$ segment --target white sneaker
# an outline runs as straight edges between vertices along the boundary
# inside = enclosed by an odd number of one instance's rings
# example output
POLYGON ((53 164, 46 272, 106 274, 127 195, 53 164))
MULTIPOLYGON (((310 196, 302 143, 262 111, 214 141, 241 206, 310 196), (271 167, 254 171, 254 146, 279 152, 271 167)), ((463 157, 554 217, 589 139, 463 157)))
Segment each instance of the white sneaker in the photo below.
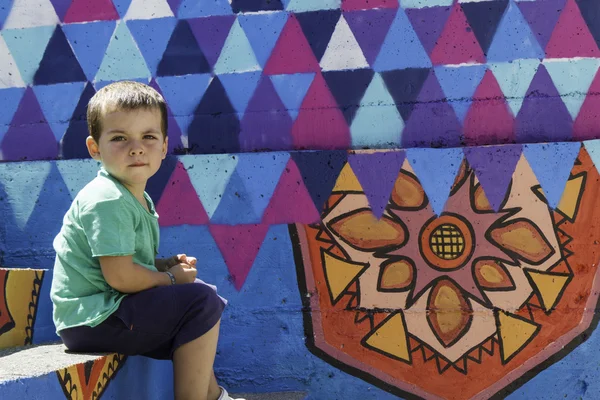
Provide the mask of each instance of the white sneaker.
POLYGON ((225 388, 224 388, 220 386, 221 392, 221 396, 217 399, 220 400, 245 400, 247 399, 239 398, 235 399, 231 398, 225 388))

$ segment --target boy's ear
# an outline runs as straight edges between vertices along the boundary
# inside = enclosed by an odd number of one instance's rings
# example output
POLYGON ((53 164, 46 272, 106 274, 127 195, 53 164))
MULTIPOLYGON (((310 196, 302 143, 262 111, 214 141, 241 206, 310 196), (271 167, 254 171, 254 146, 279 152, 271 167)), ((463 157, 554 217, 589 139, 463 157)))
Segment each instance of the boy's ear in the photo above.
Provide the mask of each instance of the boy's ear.
POLYGON ((86 144, 88 151, 90 155, 93 159, 98 160, 100 159, 100 156, 99 147, 95 140, 90 136, 89 135, 86 139, 86 144))
POLYGON ((166 156, 168 149, 168 137, 165 137, 163 144, 162 155, 162 156, 163 161, 166 157, 166 156))

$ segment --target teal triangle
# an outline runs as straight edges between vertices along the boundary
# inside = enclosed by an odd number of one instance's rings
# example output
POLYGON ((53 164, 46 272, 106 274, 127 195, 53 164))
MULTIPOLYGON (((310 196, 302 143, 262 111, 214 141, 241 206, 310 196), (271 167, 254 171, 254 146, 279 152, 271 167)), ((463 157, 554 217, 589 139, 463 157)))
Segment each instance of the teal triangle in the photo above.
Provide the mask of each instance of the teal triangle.
POLYGON ((556 208, 559 203, 563 193, 565 185, 570 176, 575 160, 579 153, 581 146, 581 142, 557 142, 555 143, 547 143, 527 144, 523 146, 523 153, 540 184, 546 198, 551 208, 556 208))
POLYGON ((116 21, 99 21, 79 24, 66 24, 62 26, 64 32, 88 80, 93 81, 97 73, 111 38, 115 29, 116 21))
POLYGON ((453 108, 460 122, 462 123, 472 102, 472 96, 479 85, 487 69, 486 65, 480 64, 476 65, 470 65, 457 67, 445 66, 441 66, 435 67, 435 73, 447 99, 453 108))
POLYGON ((179 157, 188 173, 191 182, 205 210, 210 218, 213 216, 220 202, 232 174, 234 172, 238 162, 238 157, 228 154, 208 154, 200 157, 189 155, 179 157))
POLYGON ((33 78, 43 57, 46 48, 51 37, 55 30, 55 26, 43 26, 23 29, 9 29, 0 31, 0 33, 4 39, 16 63, 22 78, 25 83, 29 85, 33 83, 33 78))
POLYGON ((211 78, 211 74, 189 74, 191 75, 157 77, 156 80, 170 108, 175 116, 184 116, 193 114, 207 88, 211 78))
POLYGON ((196 0, 182 0, 179 6, 177 15, 179 19, 189 19, 199 17, 204 17, 220 15, 230 15, 233 13, 228 0, 204 0, 200 1, 196 0))
POLYGON ((291 11, 296 13, 314 11, 324 10, 331 9, 340 9, 340 0, 294 0, 286 1, 284 0, 284 6, 286 10, 291 11))
POLYGON ((0 110, 3 110, 0 113, 0 144, 2 140, 8 129, 15 113, 25 92, 25 88, 9 88, 5 89, 0 89, 0 110))
POLYGON ((100 163, 93 159, 81 159, 79 160, 66 160, 56 161, 56 165, 69 192, 71 199, 74 199, 78 192, 93 179, 96 177, 100 167, 100 163))
POLYGON ((299 73, 295 74, 270 75, 270 78, 277 93, 287 109, 290 116, 295 120, 299 112, 300 107, 313 80, 315 75, 314 73, 299 73))
POLYGON ((533 58, 542 59, 545 57, 545 52, 540 46, 523 15, 516 4, 511 1, 508 6, 502 19, 499 24, 487 54, 488 61, 511 61, 517 59, 529 59, 533 58))
POLYGON ((391 70, 411 68, 424 68, 431 67, 432 64, 430 59, 413 28, 404 10, 399 8, 395 18, 383 43, 380 51, 372 68, 378 72, 391 70))
POLYGON ((151 75, 143 57, 140 52, 127 26, 124 22, 120 22, 117 27, 106 51, 106 53, 95 79, 97 81, 115 81, 124 79, 141 78, 149 78, 151 75))
POLYGON ((583 103, 587 96, 588 90, 598 70, 600 64, 600 60, 596 58, 568 58, 570 59, 548 60, 543 63, 550 75, 554 84, 567 108, 573 120, 575 120, 583 103))
POLYGON ((438 149, 426 148, 412 148, 407 150, 407 158, 418 178, 427 196, 435 214, 440 215, 443 211, 452 186, 463 158, 463 151, 459 148, 438 149))
POLYGON ((520 109, 522 105, 525 96, 530 86, 532 80, 541 62, 536 59, 530 59, 526 60, 514 60, 509 62, 493 63, 488 65, 493 73, 503 93, 507 99, 507 102, 514 116, 518 115, 520 109))
POLYGON ((239 175, 237 171, 234 171, 229 180, 226 189, 218 206, 210 221, 213 224, 225 224, 229 225, 252 224, 260 223, 261 215, 257 214, 250 194, 245 186, 245 181, 239 175))
POLYGON ((261 71, 253 71, 255 72, 237 73, 220 75, 219 78, 225 89, 230 101, 238 114, 243 115, 254 92, 261 76, 261 71))
POLYGON ((392 148, 399 147, 401 142, 401 134, 404 127, 404 122, 380 74, 376 73, 368 87, 360 103, 360 106, 352 122, 350 129, 353 148, 363 148, 367 147, 386 148, 392 148), (372 134, 377 131, 377 135, 372 134))
POLYGON ((70 82, 58 84, 34 86, 33 89, 45 117, 58 141, 60 141, 68 126, 73 115, 73 112, 79 101, 84 88, 86 84, 85 82, 70 82))
POLYGON ((219 57, 214 67, 214 72, 219 75, 228 73, 256 71, 261 69, 255 56, 251 45, 237 19, 232 26, 219 57))
POLYGON ((264 67, 273 49, 288 18, 288 13, 284 12, 272 12, 270 13, 255 13, 239 14, 238 20, 246 35, 251 45, 257 60, 262 68, 264 67))
POLYGON ((178 19, 171 17, 146 20, 131 20, 127 21, 127 25, 141 52, 152 75, 155 76, 159 64, 162 58, 178 19))
POLYGON ((235 170, 242 180, 252 203, 253 208, 257 216, 262 217, 264 211, 268 205, 270 200, 290 157, 289 153, 285 152, 277 153, 245 153, 239 154, 239 162, 235 170))
POLYGON ((593 140, 588 140, 583 142, 583 144, 597 170, 600 172, 600 139, 595 139, 593 140))

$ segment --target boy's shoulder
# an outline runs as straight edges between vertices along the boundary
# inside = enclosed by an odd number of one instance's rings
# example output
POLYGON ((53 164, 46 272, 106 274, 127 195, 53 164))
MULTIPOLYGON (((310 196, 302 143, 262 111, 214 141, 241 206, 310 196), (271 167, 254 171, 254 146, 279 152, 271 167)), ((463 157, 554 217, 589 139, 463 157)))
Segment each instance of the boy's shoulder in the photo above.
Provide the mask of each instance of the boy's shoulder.
POLYGON ((80 191, 75 198, 75 201, 80 207, 91 206, 98 203, 126 201, 127 197, 126 197, 122 187, 112 179, 100 173, 96 177, 85 186, 80 191))

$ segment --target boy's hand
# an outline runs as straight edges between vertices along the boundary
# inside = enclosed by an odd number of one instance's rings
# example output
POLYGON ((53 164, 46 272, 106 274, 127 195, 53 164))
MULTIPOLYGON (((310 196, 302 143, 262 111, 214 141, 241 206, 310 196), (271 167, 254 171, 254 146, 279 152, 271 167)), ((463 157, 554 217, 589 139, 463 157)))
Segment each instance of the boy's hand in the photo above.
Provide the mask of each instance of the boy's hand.
POLYGON ((175 278, 175 283, 178 284, 192 283, 195 281, 197 274, 197 270, 189 265, 183 264, 178 264, 169 269, 175 278))
POLYGON ((197 261, 196 257, 186 256, 186 254, 178 254, 177 257, 180 263, 184 263, 190 266, 191 267, 195 268, 197 261))

